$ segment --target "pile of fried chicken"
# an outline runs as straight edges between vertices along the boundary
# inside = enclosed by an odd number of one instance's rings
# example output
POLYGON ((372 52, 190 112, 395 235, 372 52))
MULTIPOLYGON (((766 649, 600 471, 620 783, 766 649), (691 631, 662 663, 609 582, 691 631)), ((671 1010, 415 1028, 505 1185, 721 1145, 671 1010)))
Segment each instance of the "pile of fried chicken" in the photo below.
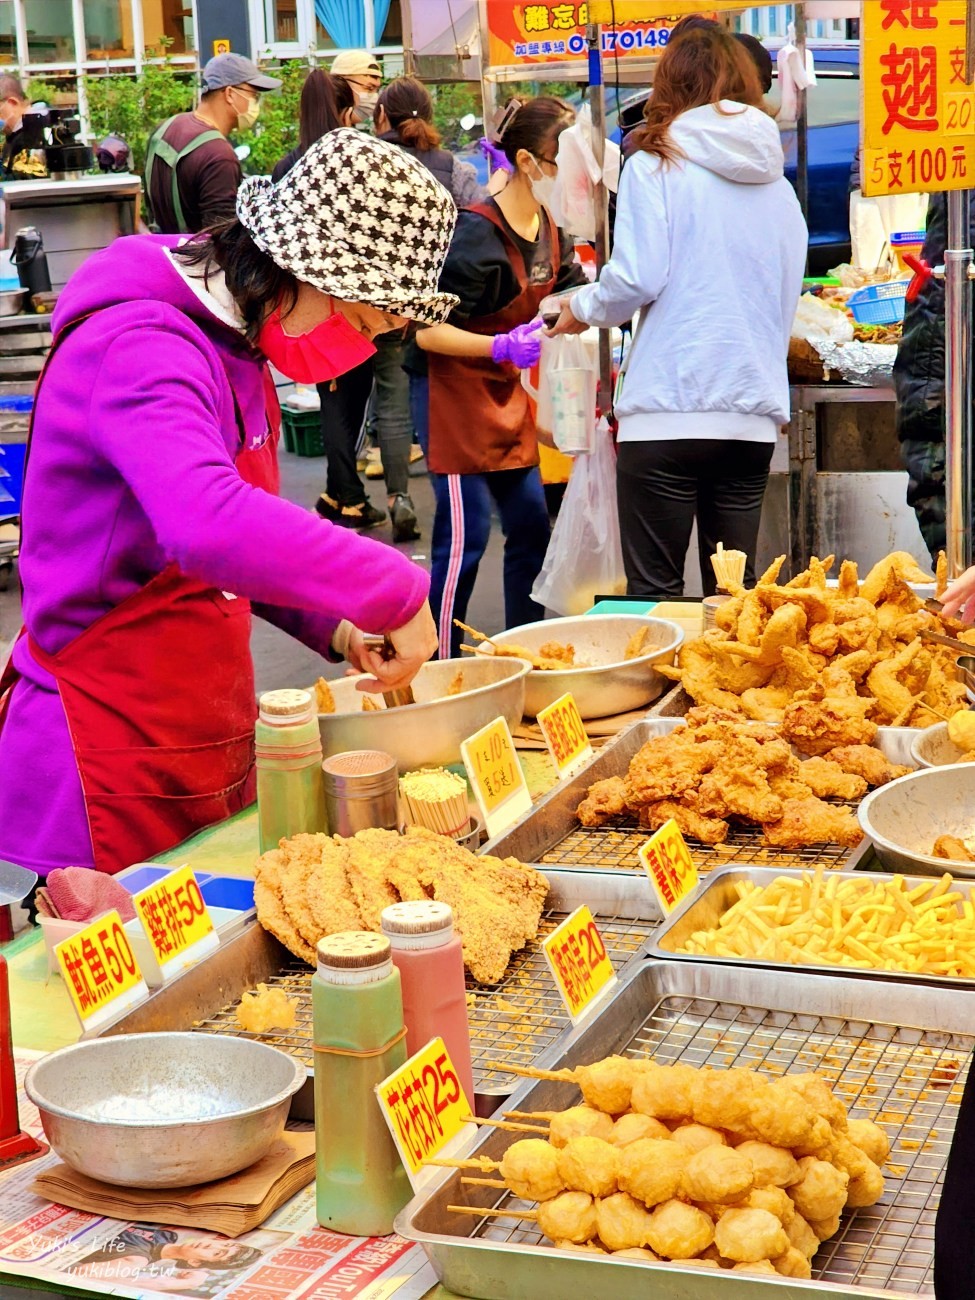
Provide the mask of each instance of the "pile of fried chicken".
POLYGON ((621 815, 636 815, 641 826, 655 831, 673 817, 684 835, 710 845, 725 842, 732 822, 762 825, 765 844, 790 851, 827 841, 853 848, 863 836, 851 809, 824 801, 831 798, 854 802, 874 787, 906 774, 911 769, 889 763, 880 751, 849 734, 845 717, 835 715, 830 697, 820 702, 807 701, 800 726, 776 728, 746 721, 728 710, 697 706, 687 713, 684 726, 646 742, 631 761, 626 777, 613 777, 594 783, 576 810, 581 825, 596 828, 621 815), (791 746, 812 757, 798 759, 791 746))
MULTIPOLYGON (((738 587, 716 613, 716 628, 682 646, 676 667, 660 666, 659 671, 680 683, 696 703, 713 705, 764 722, 784 723, 813 742, 808 715, 830 717, 830 731, 810 753, 821 753, 838 744, 870 744, 879 725, 927 727, 967 707, 965 687, 959 679, 953 651, 921 639, 922 631, 946 632, 975 646, 975 630, 930 610, 907 583, 930 581, 909 554, 899 551, 877 563, 860 583, 856 564, 848 559, 840 566, 837 586, 826 585, 835 558, 813 559, 807 570, 783 585, 776 582, 785 557, 779 557, 750 591, 738 587), (843 739, 832 738, 842 729, 843 739)), ((943 591, 947 572, 941 558, 938 565, 937 590, 943 591)))
POLYGON ((277 849, 265 853, 255 866, 255 898, 259 922, 293 953, 314 966, 318 940, 331 933, 352 930, 380 931, 382 909, 397 902, 436 899, 450 905, 462 944, 465 963, 475 981, 491 985, 502 979, 512 954, 536 936, 549 882, 535 869, 516 860, 474 855, 451 839, 420 827, 410 827, 404 835, 380 829, 363 830, 351 838, 304 833, 282 841, 277 849))

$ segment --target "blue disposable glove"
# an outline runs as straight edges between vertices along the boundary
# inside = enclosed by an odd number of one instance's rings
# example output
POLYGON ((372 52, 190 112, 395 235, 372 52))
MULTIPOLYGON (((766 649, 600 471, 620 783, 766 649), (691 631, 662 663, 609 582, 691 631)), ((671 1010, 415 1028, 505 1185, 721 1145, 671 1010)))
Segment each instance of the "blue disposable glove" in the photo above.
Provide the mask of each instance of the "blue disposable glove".
POLYGON ((495 363, 509 362, 521 369, 529 369, 538 362, 541 350, 541 331, 543 323, 540 317, 530 322, 519 325, 509 332, 496 335, 493 339, 491 355, 495 363))
POLYGON ((508 173, 513 171, 512 165, 501 148, 486 137, 482 137, 477 143, 477 147, 483 152, 491 165, 492 170, 502 170, 508 173))

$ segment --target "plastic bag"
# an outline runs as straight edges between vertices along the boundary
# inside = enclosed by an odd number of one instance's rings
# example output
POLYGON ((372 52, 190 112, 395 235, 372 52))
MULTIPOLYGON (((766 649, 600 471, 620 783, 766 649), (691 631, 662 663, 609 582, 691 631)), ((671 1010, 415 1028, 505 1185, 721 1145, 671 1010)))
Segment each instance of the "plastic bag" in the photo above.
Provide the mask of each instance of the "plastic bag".
MULTIPOLYGON (((594 187, 600 178, 600 169, 592 149, 592 122, 588 105, 584 105, 573 125, 560 134, 558 149, 558 173, 551 211, 558 225, 577 240, 594 241, 596 237, 594 199, 594 187)), ((615 193, 618 189, 621 159, 619 146, 610 140, 605 140, 602 179, 608 189, 615 193)))
POLYGON ((598 331, 592 330, 580 335, 561 335, 551 338, 543 336, 541 355, 537 368, 538 388, 533 386, 529 371, 522 371, 522 384, 536 403, 535 423, 539 441, 568 455, 588 454, 594 445, 598 372, 598 331))
POLYGON ((626 590, 626 579, 623 567, 616 490, 616 455, 611 434, 605 420, 600 420, 595 431, 595 444, 592 453, 576 460, 541 570, 532 590, 532 599, 562 616, 583 614, 591 607, 597 594, 624 595, 626 590))
POLYGON ((800 298, 791 332, 793 338, 805 340, 813 345, 827 341, 834 343, 852 342, 854 335, 853 325, 845 313, 827 305, 811 294, 805 294, 800 298))

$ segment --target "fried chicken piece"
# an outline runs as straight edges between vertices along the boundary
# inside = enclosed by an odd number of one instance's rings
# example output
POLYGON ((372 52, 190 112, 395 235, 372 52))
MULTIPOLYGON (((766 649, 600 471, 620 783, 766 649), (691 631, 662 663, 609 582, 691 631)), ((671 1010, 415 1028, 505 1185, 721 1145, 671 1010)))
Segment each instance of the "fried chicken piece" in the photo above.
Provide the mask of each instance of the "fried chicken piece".
POLYGON ((935 574, 935 598, 940 600, 947 588, 948 582, 948 566, 946 552, 942 549, 938 554, 936 563, 935 574))
POLYGON ((317 713, 322 714, 334 714, 336 710, 335 700, 329 684, 326 679, 319 677, 312 688, 317 705, 317 713))
POLYGON ((388 871, 392 858, 392 849, 383 838, 388 832, 365 831, 341 841, 348 853, 348 879, 352 894, 360 915, 362 928, 378 932, 381 928, 381 913, 387 907, 403 900, 388 880, 388 871))
POLYGON ((847 808, 831 805, 811 795, 806 799, 787 799, 782 803, 783 812, 780 819, 763 823, 764 843, 770 846, 790 850, 794 850, 820 843, 837 843, 845 847, 855 847, 862 840, 862 832, 856 818, 847 808))
POLYGON ((721 756, 722 746, 716 742, 694 743, 680 731, 671 735, 656 737, 647 742, 631 760, 625 781, 627 806, 634 809, 666 799, 678 799, 697 787, 703 774, 709 771, 721 756))
POLYGON ((550 641, 542 644, 539 648, 538 654, 541 658, 560 663, 561 667, 582 666, 575 663, 575 653, 574 646, 570 644, 563 644, 556 641, 550 641))
POLYGON ((935 841, 932 848, 932 856, 951 861, 970 862, 975 861, 975 855, 970 852, 962 840, 952 835, 941 835, 935 841))
POLYGON ((655 667, 662 675, 682 683, 685 690, 696 703, 712 705, 740 713, 740 701, 736 695, 720 686, 707 634, 703 637, 683 644, 678 653, 677 665, 671 666, 659 664, 655 667))
POLYGON ((799 605, 789 603, 775 609, 761 633, 758 645, 749 645, 739 641, 713 641, 713 651, 721 656, 733 655, 743 661, 773 667, 780 661, 782 648, 786 646, 796 649, 806 629, 806 614, 799 605))
POLYGON ((876 738, 877 725, 863 715, 873 706, 871 700, 853 696, 832 695, 818 700, 796 698, 785 710, 782 723, 782 735, 802 752, 811 755, 824 755, 839 746, 868 745, 876 738))
POLYGON ((913 556, 903 551, 889 554, 872 567, 860 585, 860 596, 876 605, 891 578, 901 582, 926 583, 932 581, 931 576, 920 569, 913 556))
POLYGON ((837 765, 845 772, 861 777, 871 787, 881 786, 910 772, 910 767, 890 763, 880 750, 869 744, 850 744, 836 747, 828 751, 825 756, 827 760, 837 765))
POLYGON ((576 808, 576 816, 583 827, 596 828, 627 811, 626 786, 623 778, 617 776, 608 778, 594 783, 588 790, 585 798, 576 808))
POLYGON ((628 639, 624 654, 624 662, 633 659, 647 653, 648 643, 650 639, 651 629, 648 624, 640 628, 628 639))
POLYGON ((723 843, 727 838, 729 827, 726 821, 716 818, 703 816, 693 809, 673 800, 664 800, 641 808, 639 821, 641 826, 651 830, 657 830, 672 819, 676 822, 682 834, 706 844, 714 844, 723 843))
POLYGON ((763 744, 742 731, 731 736, 723 747, 720 759, 699 783, 693 799, 693 806, 705 816, 718 817, 738 816, 750 821, 776 821, 782 814, 782 803, 769 786, 769 773, 776 771, 788 772, 794 761, 787 744, 779 740, 763 744))
POLYGON ((826 798, 833 797, 849 801, 857 800, 866 794, 868 786, 866 781, 860 777, 847 773, 836 763, 821 757, 814 757, 801 762, 798 778, 818 798, 826 798))

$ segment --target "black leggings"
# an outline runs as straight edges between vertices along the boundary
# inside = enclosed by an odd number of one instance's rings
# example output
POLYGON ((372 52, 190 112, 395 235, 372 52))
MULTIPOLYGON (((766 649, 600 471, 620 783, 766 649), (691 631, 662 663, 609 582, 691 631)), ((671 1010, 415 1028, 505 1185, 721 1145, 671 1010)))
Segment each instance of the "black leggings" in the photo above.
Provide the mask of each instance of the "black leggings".
POLYGON ((703 594, 715 594, 716 586, 710 558, 720 540, 727 549, 739 549, 747 553, 746 584, 755 581, 755 551, 773 444, 744 440, 684 439, 667 441, 621 442, 618 447, 617 488, 623 556, 629 595, 656 597, 683 596, 685 559, 696 515, 703 594))

